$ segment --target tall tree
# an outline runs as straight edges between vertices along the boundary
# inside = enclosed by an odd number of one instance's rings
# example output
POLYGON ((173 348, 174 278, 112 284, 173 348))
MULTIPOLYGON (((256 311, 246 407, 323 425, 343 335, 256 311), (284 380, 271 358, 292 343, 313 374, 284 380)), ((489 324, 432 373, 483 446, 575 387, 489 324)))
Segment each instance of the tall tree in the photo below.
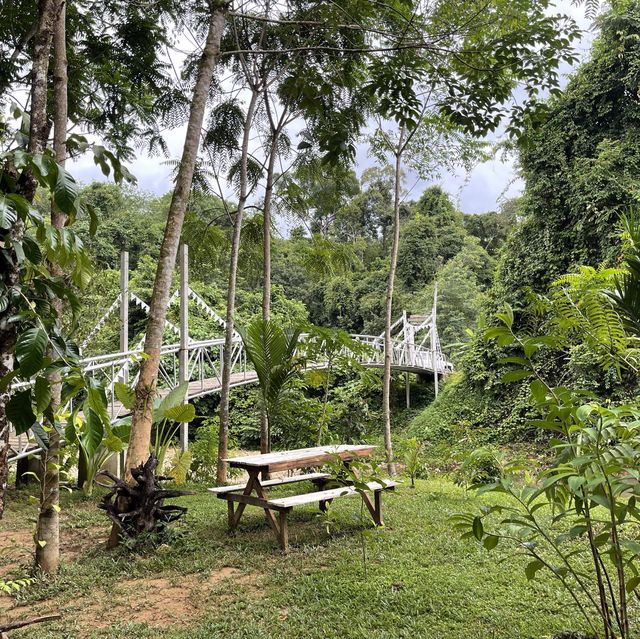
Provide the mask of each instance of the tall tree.
MULTIPOLYGON (((56 0, 40 0, 38 4, 37 26, 33 37, 34 41, 33 58, 31 73, 31 109, 29 123, 29 134, 28 151, 37 154, 44 150, 48 136, 47 109, 47 83, 52 35, 55 21, 56 0)), ((0 379, 10 375, 14 368, 14 350, 18 332, 16 323, 11 321, 17 310, 17 303, 9 301, 0 315, 0 379)), ((0 394, 0 517, 4 510, 4 499, 8 476, 9 424, 6 409, 10 396, 9 384, 3 384, 0 394)), ((20 243, 24 234, 24 223, 17 218, 9 230, 10 241, 9 248, 3 256, 5 266, 2 270, 2 282, 5 292, 14 289, 18 283, 21 270, 21 263, 16 252, 15 245, 20 243)), ((31 171, 23 171, 17 185, 19 193, 29 202, 33 201, 38 183, 31 171)))
MULTIPOLYGON (((511 110, 509 133, 517 135, 535 107, 539 87, 556 88, 558 83, 558 66, 561 60, 574 61, 569 45, 578 35, 575 25, 566 17, 546 14, 548 2, 507 3, 502 0, 487 2, 444 2, 433 5, 410 3, 398 9, 396 22, 390 25, 396 49, 390 53, 382 48, 382 52, 371 64, 372 79, 367 88, 378 98, 378 110, 385 117, 396 121, 399 131, 396 144, 386 145, 395 162, 396 185, 394 202, 398 201, 399 166, 407 146, 422 128, 427 136, 433 133, 433 127, 425 127, 424 123, 433 123, 444 132, 454 127, 479 135, 496 128, 505 115, 505 106, 518 82, 525 82, 527 95, 523 106, 515 105, 511 110), (541 41, 545 43, 545 55, 539 55, 541 41), (416 46, 416 37, 422 41, 416 46)), ((391 333, 393 294, 399 232, 399 210, 396 203, 394 207, 394 232, 385 306, 385 361, 383 381, 384 434, 389 470, 394 471, 391 443, 390 391, 391 387, 391 333)), ((433 165, 440 149, 422 145, 423 155, 433 165)), ((380 126, 376 133, 384 139, 389 136, 380 126)))
MULTIPOLYGON (((50 411, 54 416, 53 423, 49 423, 49 436, 48 447, 42 453, 41 491, 39 512, 36 533, 36 564, 43 573, 56 573, 59 565, 59 531, 60 435, 55 422, 61 399, 61 376, 57 370, 48 375, 51 392, 50 411)), ((53 31, 53 94, 54 99, 53 118, 53 146, 54 156, 60 170, 64 171, 67 154, 66 145, 67 122, 68 116, 67 93, 68 80, 67 74, 66 31, 66 0, 55 0, 55 25, 53 31)), ((60 232, 66 223, 66 216, 53 201, 51 208, 51 226, 60 232)), ((57 317, 58 330, 62 319, 63 303, 59 297, 53 297, 51 304, 57 317)), ((53 276, 61 278, 64 274, 62 267, 54 261, 49 267, 53 276)))
POLYGON ((136 397, 132 418, 132 426, 126 464, 127 471, 145 461, 148 457, 151 432, 153 399, 155 395, 160 359, 160 351, 170 291, 171 279, 176 259, 181 232, 190 192, 199 148, 208 94, 211 88, 215 66, 219 55, 228 3, 220 0, 208 0, 208 26, 206 40, 200 56, 197 75, 189 110, 189 117, 182 156, 168 213, 154 284, 146 332, 144 350, 147 357, 142 362, 139 378, 135 391, 136 397))
POLYGON ((222 457, 228 446, 229 416, 229 400, 233 362, 233 345, 235 334, 235 310, 238 263, 244 211, 251 188, 248 171, 250 135, 258 100, 262 92, 260 85, 252 85, 250 98, 243 127, 243 136, 241 145, 238 187, 238 203, 234 219, 226 302, 225 331, 225 340, 223 354, 223 366, 220 399, 220 422, 217 473, 217 482, 223 484, 226 480, 226 465, 222 457))

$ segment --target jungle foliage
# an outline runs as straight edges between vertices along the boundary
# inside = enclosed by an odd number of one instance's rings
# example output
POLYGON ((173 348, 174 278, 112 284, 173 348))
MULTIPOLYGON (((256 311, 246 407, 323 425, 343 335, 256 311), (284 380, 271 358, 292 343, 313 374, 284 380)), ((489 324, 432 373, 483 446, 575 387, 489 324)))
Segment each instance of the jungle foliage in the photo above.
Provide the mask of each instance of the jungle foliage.
MULTIPOLYGON (((478 325, 490 325, 495 314, 506 302, 513 307, 518 328, 542 330, 547 319, 544 315, 525 319, 520 312, 529 304, 532 293, 544 293, 551 284, 580 266, 594 269, 615 267, 620 261, 625 234, 619 217, 638 203, 638 170, 639 156, 638 135, 639 102, 630 96, 638 94, 638 77, 634 70, 640 62, 639 20, 640 6, 634 1, 600 19, 601 32, 593 47, 591 58, 572 75, 564 91, 548 100, 546 118, 532 126, 517 148, 520 167, 526 186, 523 197, 507 206, 504 220, 514 231, 492 241, 500 226, 489 216, 466 218, 465 223, 497 261, 493 283, 479 304, 478 325)), ((526 425, 533 412, 526 385, 522 383, 505 387, 498 383, 505 369, 499 362, 504 349, 483 341, 481 331, 477 331, 459 355, 459 371, 434 404, 412 424, 415 433, 428 438, 451 438, 460 425, 485 431, 487 441, 509 441, 535 438, 536 430, 526 425)), ((628 373, 617 379, 614 369, 601 370, 594 362, 594 354, 589 344, 575 344, 566 357, 554 360, 542 358, 539 364, 551 380, 568 384, 575 383, 613 401, 623 401, 637 394, 637 376, 628 373)))

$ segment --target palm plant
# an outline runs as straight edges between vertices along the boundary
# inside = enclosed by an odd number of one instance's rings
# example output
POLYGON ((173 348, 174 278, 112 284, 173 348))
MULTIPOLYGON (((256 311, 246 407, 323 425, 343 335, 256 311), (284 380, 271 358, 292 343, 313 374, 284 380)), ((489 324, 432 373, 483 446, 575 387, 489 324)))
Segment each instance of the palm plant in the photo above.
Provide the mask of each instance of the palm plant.
POLYGON ((634 211, 622 217, 626 245, 623 260, 625 272, 617 277, 615 283, 615 291, 610 294, 616 309, 621 316, 627 332, 636 336, 640 336, 640 212, 634 211))
POLYGON ((257 375, 269 427, 269 440, 271 428, 282 419, 287 396, 295 379, 302 367, 304 360, 297 352, 301 330, 300 326, 295 326, 283 328, 279 323, 273 320, 256 319, 245 328, 239 331, 242 338, 247 356, 252 363, 257 375))

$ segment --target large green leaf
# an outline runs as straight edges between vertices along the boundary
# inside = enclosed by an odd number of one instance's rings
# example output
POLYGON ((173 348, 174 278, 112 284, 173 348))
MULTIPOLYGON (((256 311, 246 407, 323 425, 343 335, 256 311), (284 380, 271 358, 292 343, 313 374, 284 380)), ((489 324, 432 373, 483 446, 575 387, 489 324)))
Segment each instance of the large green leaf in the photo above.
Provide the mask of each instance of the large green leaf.
POLYGON ((105 392, 103 387, 93 380, 90 381, 90 386, 87 390, 87 398, 85 403, 95 414, 101 420, 104 427, 108 430, 110 427, 110 418, 107 409, 107 401, 105 392))
POLYGON ((31 328, 22 333, 18 338, 15 349, 16 355, 20 368, 20 373, 22 377, 27 378, 32 376, 42 368, 48 341, 47 333, 42 328, 31 328))
POLYGON ((171 390, 168 394, 161 399, 154 413, 154 420, 158 420, 167 418, 166 414, 168 410, 177 406, 184 404, 185 399, 188 388, 188 382, 182 382, 171 390))
POLYGON ((33 394, 35 407, 38 414, 42 414, 48 407, 52 398, 51 388, 48 380, 44 376, 39 376, 36 380, 33 389, 33 394))
POLYGON ((67 215, 75 213, 76 209, 76 202, 78 198, 78 189, 77 184, 71 174, 61 167, 58 167, 57 177, 54 189, 54 199, 55 203, 60 210, 67 215))
POLYGON ((47 154, 37 154, 32 156, 32 167, 35 173, 39 176, 40 180, 48 185, 50 189, 54 188, 57 180, 57 176, 59 168, 57 164, 51 156, 47 154))
POLYGON ((25 236, 22 241, 22 245, 24 253, 27 259, 33 264, 39 264, 42 260, 43 255, 39 245, 34 239, 28 236, 25 236))
POLYGON ((13 425, 18 435, 22 434, 29 430, 36 421, 36 416, 33 411, 31 397, 31 390, 27 389, 13 394, 6 406, 6 414, 9 420, 13 425))
POLYGON ((85 402, 84 410, 85 426, 81 437, 80 442, 88 458, 92 457, 103 440, 104 430, 102 422, 100 418, 85 402))
POLYGON ((4 196, 0 196, 0 228, 8 229, 17 221, 17 213, 14 202, 4 196))
POLYGON ((49 448, 50 433, 51 429, 49 428, 45 428, 38 422, 36 422, 32 425, 31 432, 38 445, 45 450, 49 448))
POLYGON ((189 403, 171 407, 166 410, 164 414, 167 419, 178 422, 185 423, 191 422, 195 417, 195 407, 189 403))
POLYGON ((122 382, 116 382, 114 386, 114 391, 117 398, 127 410, 132 410, 135 402, 135 391, 129 385, 122 382))

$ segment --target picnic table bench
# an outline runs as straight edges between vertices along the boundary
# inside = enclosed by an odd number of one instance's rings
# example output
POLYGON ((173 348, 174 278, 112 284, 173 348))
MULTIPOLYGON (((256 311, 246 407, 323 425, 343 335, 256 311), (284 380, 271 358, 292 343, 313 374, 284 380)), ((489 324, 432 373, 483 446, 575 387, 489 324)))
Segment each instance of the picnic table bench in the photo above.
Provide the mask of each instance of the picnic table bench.
POLYGON ((360 494, 376 525, 383 525, 381 495, 384 490, 393 490, 398 483, 390 480, 371 481, 366 484, 367 491, 373 492, 373 503, 368 493, 349 484, 327 489, 323 489, 332 476, 322 472, 314 472, 261 481, 259 476, 277 472, 320 467, 329 462, 340 460, 346 465, 356 459, 369 457, 376 447, 371 445, 342 445, 338 446, 325 446, 224 459, 231 467, 245 470, 249 476, 246 484, 209 488, 210 492, 227 501, 228 509, 228 524, 231 531, 236 529, 246 506, 250 505, 262 508, 283 552, 288 551, 288 534, 287 515, 296 506, 318 502, 320 509, 325 511, 328 504, 338 497, 360 494), (310 481, 317 487, 315 491, 269 500, 265 488, 310 481))

